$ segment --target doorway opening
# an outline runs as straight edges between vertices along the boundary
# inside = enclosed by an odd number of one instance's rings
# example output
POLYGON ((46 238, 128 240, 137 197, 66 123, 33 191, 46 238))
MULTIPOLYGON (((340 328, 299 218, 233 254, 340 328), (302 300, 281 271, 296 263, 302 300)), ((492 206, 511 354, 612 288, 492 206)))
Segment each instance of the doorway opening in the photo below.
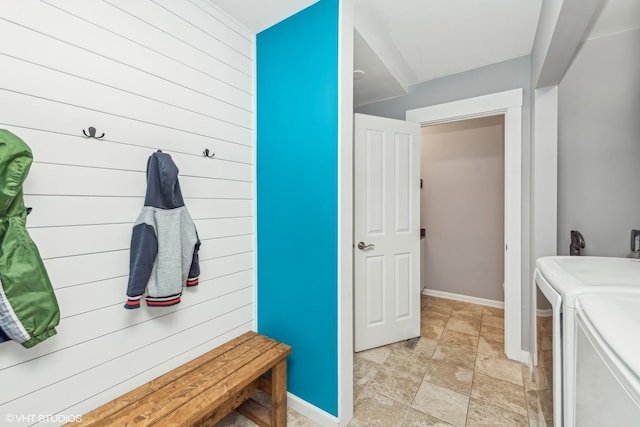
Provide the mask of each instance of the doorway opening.
POLYGON ((522 334, 522 279, 521 275, 522 255, 521 223, 522 201, 521 175, 522 127, 522 108, 523 92, 521 88, 507 91, 406 111, 406 117, 408 121, 419 123, 423 126, 434 124, 452 122, 473 118, 500 115, 504 115, 504 178, 505 182, 504 201, 504 292, 505 332, 505 353, 508 358, 527 363, 529 354, 522 350, 521 340, 522 334))
POLYGON ((421 259, 423 266, 421 286, 426 294, 502 308, 504 300, 504 115, 497 115, 421 127, 421 196, 420 217, 421 227, 426 230, 421 259))

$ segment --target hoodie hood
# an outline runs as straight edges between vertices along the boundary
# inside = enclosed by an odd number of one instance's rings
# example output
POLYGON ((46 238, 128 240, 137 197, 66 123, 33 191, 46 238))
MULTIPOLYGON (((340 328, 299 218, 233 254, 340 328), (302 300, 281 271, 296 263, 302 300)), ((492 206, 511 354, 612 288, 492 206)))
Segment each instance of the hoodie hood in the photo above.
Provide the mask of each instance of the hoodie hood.
POLYGON ((144 205, 164 209, 172 209, 184 206, 184 203, 178 179, 179 170, 169 154, 158 151, 149 157, 147 167, 147 190, 144 205))
POLYGON ((32 161, 32 152, 25 142, 9 131, 4 129, 0 129, 0 218, 19 216, 26 216, 22 194, 22 186, 28 175, 32 161))

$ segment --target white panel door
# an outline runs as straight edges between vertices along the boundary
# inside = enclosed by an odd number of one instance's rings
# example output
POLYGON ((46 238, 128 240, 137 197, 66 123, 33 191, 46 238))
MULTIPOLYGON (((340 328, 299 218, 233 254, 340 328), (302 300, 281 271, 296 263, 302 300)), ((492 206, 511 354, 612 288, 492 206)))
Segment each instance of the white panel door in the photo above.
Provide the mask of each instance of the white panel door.
POLYGON ((420 336, 420 277, 419 190, 420 145, 419 124, 360 114, 355 114, 354 139, 355 148, 354 171, 354 281, 355 351, 360 351, 420 336))

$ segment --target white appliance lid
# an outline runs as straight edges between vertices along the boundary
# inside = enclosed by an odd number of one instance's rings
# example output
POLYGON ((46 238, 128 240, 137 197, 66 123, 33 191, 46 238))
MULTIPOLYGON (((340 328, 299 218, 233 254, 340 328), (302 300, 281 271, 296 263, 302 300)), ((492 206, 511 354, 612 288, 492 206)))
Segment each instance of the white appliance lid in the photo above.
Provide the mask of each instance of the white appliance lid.
POLYGON ((536 260, 537 269, 547 282, 560 294, 564 297, 565 302, 573 306, 572 302, 576 295, 582 292, 596 291, 595 287, 628 286, 640 286, 640 260, 629 258, 603 257, 575 256, 555 256, 551 257, 543 257, 536 260), (585 287, 593 287, 595 288, 587 291, 585 287))
POLYGON ((636 381, 640 379, 640 294, 636 293, 617 292, 613 293, 586 294, 577 297, 577 310, 580 316, 589 322, 597 333, 624 365, 635 374, 636 381))

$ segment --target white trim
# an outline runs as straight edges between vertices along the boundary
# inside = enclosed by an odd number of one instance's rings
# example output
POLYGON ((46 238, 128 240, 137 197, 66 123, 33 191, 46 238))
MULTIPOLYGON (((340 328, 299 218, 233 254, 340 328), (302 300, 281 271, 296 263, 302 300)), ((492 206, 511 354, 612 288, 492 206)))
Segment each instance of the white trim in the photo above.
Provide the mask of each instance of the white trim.
POLYGON ((453 300, 465 302, 498 308, 504 308, 504 302, 463 295, 425 288, 422 292, 423 295, 433 296, 436 297, 453 300))
POLYGON ((287 406, 306 417, 325 427, 334 426, 340 426, 338 418, 328 413, 304 400, 289 392, 287 394, 287 406))
POLYGON ((460 100, 406 111, 406 120, 416 122, 433 124, 450 122, 462 120, 469 118, 475 118, 500 114, 504 113, 507 109, 521 107, 523 100, 522 89, 516 89, 507 91, 460 100), (422 117, 428 117, 427 121, 422 117))
POLYGON ((346 426, 352 418, 354 405, 353 392, 353 227, 353 73, 353 7, 352 0, 340 0, 339 11, 338 97, 338 145, 337 149, 338 163, 337 195, 338 199, 337 225, 338 229, 337 268, 338 340, 337 364, 338 368, 337 412, 339 425, 346 426))
MULTIPOLYGON (((253 219, 254 255, 253 264, 255 267, 253 271, 254 295, 254 316, 252 322, 252 330, 257 332, 258 328, 258 274, 258 247, 257 243, 258 235, 257 220, 258 216, 257 207, 257 151, 258 147, 257 140, 257 78, 253 77, 252 82, 253 100, 252 104, 253 112, 252 118, 253 140, 253 162, 252 171, 254 179, 252 184, 253 198, 253 219)), ((257 76, 257 49, 256 36, 254 33, 252 36, 253 51, 252 55, 253 61, 253 76, 257 76)))
POLYGON ((522 307, 522 243, 521 239, 522 223, 521 209, 522 201, 522 159, 521 155, 522 145, 522 111, 523 91, 522 88, 406 111, 406 117, 408 121, 418 122, 422 125, 456 121, 492 115, 504 114, 505 118, 505 265, 505 352, 508 358, 521 361, 525 353, 521 343, 522 307))

